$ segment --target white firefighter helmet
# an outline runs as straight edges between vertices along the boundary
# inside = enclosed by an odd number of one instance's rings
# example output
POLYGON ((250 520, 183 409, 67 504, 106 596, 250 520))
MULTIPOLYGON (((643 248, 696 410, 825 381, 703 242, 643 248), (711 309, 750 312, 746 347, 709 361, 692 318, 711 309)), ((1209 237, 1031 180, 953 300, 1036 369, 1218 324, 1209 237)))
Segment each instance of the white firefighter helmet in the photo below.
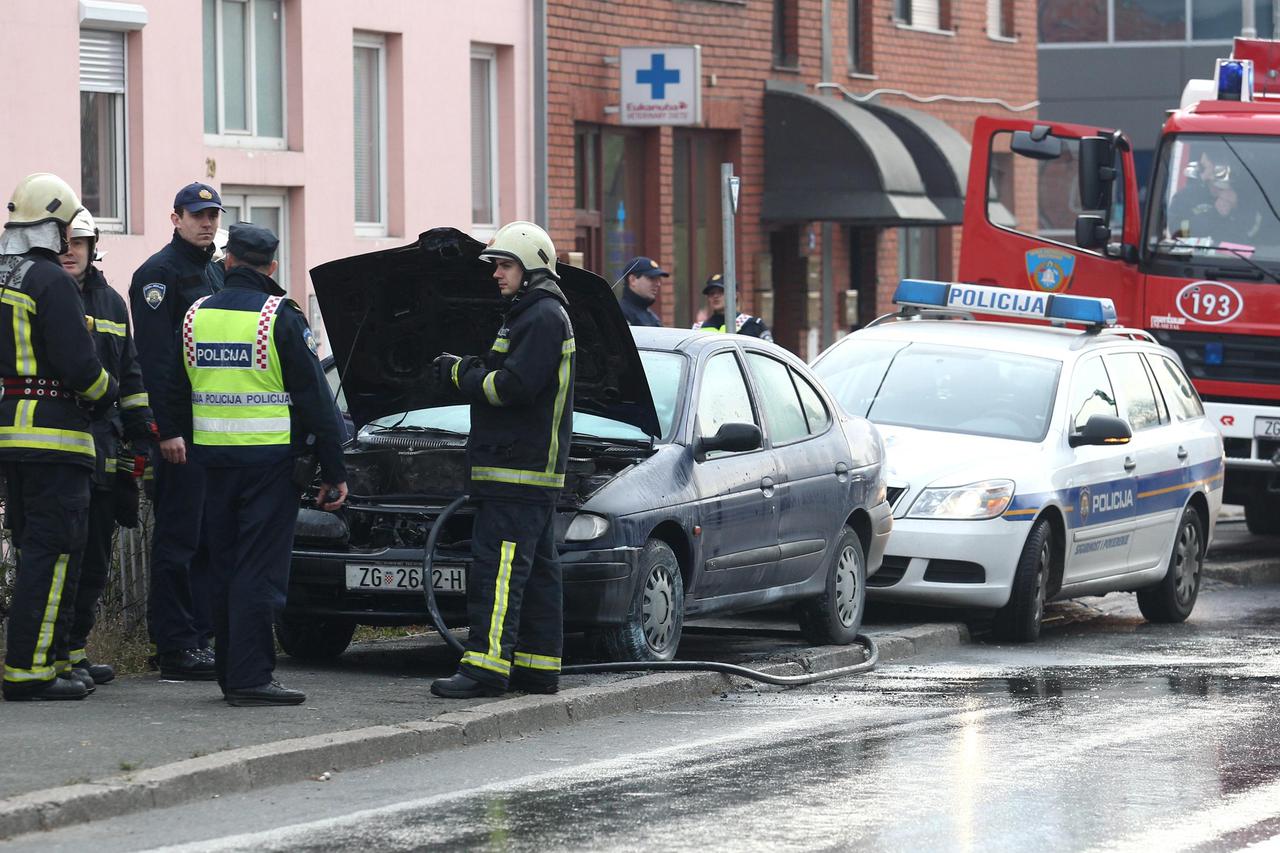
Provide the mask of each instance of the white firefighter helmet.
POLYGON ((67 183, 57 176, 50 173, 34 173, 19 183, 7 205, 9 220, 6 226, 31 226, 53 221, 69 224, 82 208, 78 195, 67 183))
POLYGON ((86 237, 97 241, 100 235, 94 219, 87 209, 81 209, 70 222, 69 238, 86 237))
POLYGON ((525 221, 515 221, 500 228, 480 255, 480 259, 493 260, 501 258, 514 260, 520 263, 527 273, 540 270, 549 274, 551 278, 559 280, 555 271, 556 253, 551 238, 544 229, 533 223, 525 221))

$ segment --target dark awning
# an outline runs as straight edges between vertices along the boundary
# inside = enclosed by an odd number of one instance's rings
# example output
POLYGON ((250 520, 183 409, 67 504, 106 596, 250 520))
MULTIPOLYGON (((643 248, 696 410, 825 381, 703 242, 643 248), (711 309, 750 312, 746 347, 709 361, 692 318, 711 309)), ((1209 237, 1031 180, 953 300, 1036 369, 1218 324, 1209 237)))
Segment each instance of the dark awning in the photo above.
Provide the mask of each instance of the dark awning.
POLYGON ((862 225, 940 225, 961 222, 970 147, 960 134, 941 120, 917 110, 874 103, 856 104, 839 97, 814 94, 799 87, 769 82, 765 94, 765 183, 762 218, 771 221, 828 221, 862 225))

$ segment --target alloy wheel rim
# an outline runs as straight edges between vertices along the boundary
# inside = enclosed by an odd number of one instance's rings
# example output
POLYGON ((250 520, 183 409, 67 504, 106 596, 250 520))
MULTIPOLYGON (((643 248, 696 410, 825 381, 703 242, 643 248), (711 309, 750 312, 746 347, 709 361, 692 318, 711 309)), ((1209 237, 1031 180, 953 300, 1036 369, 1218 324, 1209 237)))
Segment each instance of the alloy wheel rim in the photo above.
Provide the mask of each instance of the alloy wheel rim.
POLYGON ((836 611, 841 624, 847 627, 853 625, 859 608, 857 556, 852 545, 846 545, 840 554, 835 580, 836 611))
POLYGON ((651 571, 646 579, 642 598, 643 630, 646 642, 654 652, 662 653, 669 646, 674 632, 674 584, 669 566, 657 564, 651 571))
POLYGON ((1198 526, 1194 522, 1188 521, 1181 527, 1174 555, 1174 568, 1175 594, 1179 603, 1185 605, 1194 593, 1201 569, 1202 557, 1200 551, 1200 538, 1198 526))

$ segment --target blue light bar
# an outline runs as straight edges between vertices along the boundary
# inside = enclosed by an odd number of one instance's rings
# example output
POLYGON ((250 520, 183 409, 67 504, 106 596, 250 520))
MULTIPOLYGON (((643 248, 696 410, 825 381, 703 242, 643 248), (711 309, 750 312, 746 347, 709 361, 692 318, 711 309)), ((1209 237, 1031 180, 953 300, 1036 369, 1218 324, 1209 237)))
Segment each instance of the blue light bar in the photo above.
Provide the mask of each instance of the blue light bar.
POLYGON ((899 283, 893 302, 901 306, 947 309, 1052 321, 1078 323, 1094 326, 1116 324, 1116 312, 1111 299, 1054 294, 993 286, 905 279, 899 283))
POLYGON ((1252 60, 1218 59, 1215 74, 1215 85, 1218 100, 1227 101, 1243 101, 1248 102, 1253 100, 1253 64, 1252 60))

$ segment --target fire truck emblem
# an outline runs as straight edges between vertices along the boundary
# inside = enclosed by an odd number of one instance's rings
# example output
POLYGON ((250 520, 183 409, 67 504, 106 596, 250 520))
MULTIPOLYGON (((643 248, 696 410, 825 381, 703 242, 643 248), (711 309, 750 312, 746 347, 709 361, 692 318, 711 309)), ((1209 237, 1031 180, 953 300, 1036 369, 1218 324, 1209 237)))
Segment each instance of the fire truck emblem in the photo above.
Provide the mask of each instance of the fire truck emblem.
POLYGON ((1076 261, 1075 255, 1067 251, 1052 249, 1035 249, 1025 252, 1026 267, 1029 280, 1033 288, 1046 292, 1061 292, 1067 290, 1072 278, 1076 261))

